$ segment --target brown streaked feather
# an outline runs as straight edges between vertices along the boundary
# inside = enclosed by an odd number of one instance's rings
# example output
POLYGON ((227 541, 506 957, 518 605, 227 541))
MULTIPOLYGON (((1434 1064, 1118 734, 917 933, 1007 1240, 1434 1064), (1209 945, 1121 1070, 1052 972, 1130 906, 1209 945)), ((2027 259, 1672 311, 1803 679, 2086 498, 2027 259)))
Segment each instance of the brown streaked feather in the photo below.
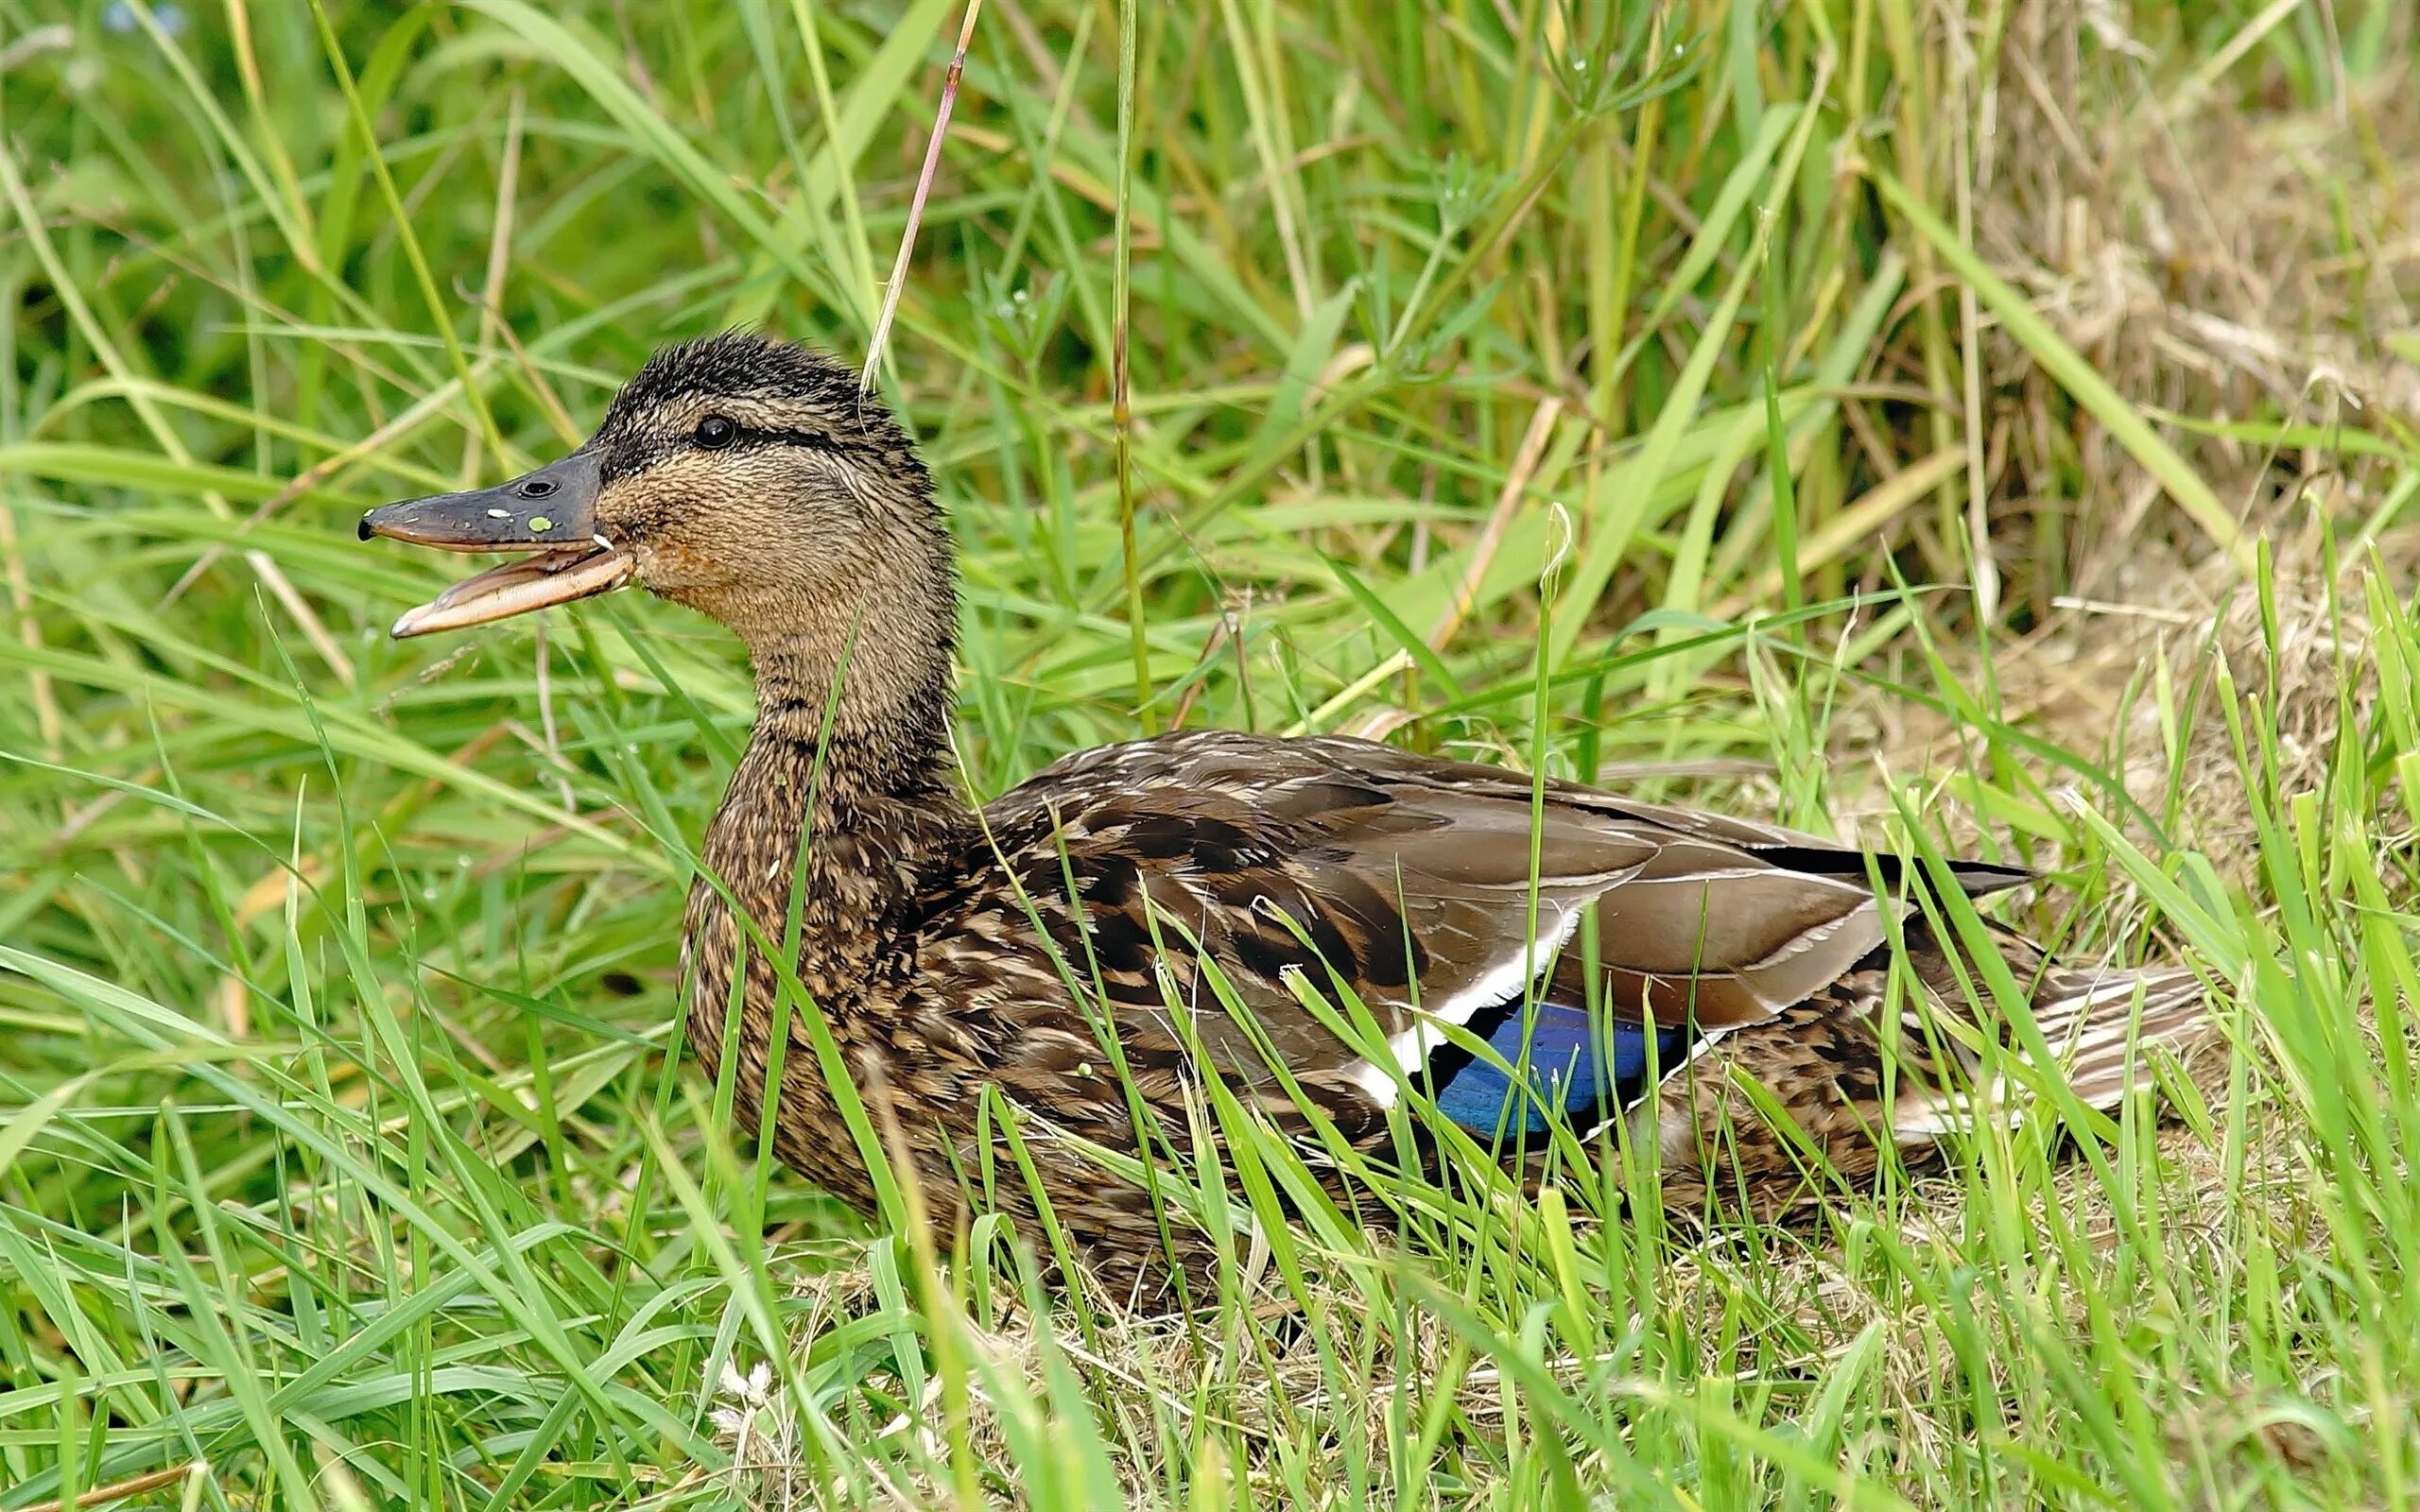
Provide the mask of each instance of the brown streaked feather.
MULTIPOLYGON (((1187 935, 1214 958, 1289 1064, 1309 1070, 1351 1053, 1299 1007, 1283 972, 1301 969, 1324 988, 1331 969, 1395 1032, 1516 966, 1530 948, 1531 867, 1541 916, 1594 909, 1597 957, 1616 1010, 1720 1028, 1762 1021, 1831 983, 1883 942, 1882 913, 1862 854, 1803 833, 1621 800, 1571 783, 1547 782, 1541 799, 1520 775, 1339 737, 1288 741, 1209 730, 1093 750, 1053 765, 986 811, 991 838, 1064 955, 1123 1008, 1153 1013, 1164 1000, 1154 963, 1166 963, 1182 1004, 1209 1010, 1214 1002, 1193 978, 1187 935)), ((1580 952, 1540 953, 1536 968, 1554 967, 1553 988, 1587 1002, 1580 952)), ((1242 1057, 1243 1037, 1212 1011, 1197 1026, 1213 1052, 1242 1057)), ((2022 874, 1973 866, 1956 873, 1973 892, 2010 885, 2022 874)), ((1521 992, 1517 973, 1497 1000, 1521 992)))

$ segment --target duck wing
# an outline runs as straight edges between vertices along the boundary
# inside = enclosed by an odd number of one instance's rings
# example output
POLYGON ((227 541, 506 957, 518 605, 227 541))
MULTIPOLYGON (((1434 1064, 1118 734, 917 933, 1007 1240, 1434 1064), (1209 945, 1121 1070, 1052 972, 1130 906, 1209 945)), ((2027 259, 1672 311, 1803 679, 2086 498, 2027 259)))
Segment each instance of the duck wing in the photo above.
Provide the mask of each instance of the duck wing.
MULTIPOLYGON (((1340 979, 1378 1016, 1402 1070, 1427 1074, 1448 1114, 1477 1128, 1499 1114, 1512 1089, 1501 1072, 1446 1041, 1435 1023, 1463 1025, 1514 1062, 1547 1065, 1567 1107, 1627 1106, 1642 1090, 1649 1066, 1677 1067, 1695 1038, 1765 1022, 1827 988, 1885 942, 1884 909, 1913 906, 1876 893, 1874 875, 1896 892, 1895 864, 1796 831, 1627 800, 1574 783, 1548 782, 1541 799, 1523 775, 1340 737, 1288 740, 1205 730, 1089 751, 1052 766, 994 804, 984 816, 998 856, 1073 974, 1091 981, 1126 1031, 1162 1038, 1175 1010, 1225 1070, 1258 1081, 1270 1074, 1259 1047, 1200 979, 1200 956, 1213 959, 1254 1018, 1262 1043, 1297 1074, 1349 1081, 1380 1104, 1392 1098, 1394 1074, 1365 1062, 1301 1005, 1286 976, 1298 970, 1324 992, 1340 979), (1592 949, 1571 948, 1593 918, 1592 949)), ((2014 868, 1962 863, 1952 873, 1971 895, 2026 881, 2014 868)))

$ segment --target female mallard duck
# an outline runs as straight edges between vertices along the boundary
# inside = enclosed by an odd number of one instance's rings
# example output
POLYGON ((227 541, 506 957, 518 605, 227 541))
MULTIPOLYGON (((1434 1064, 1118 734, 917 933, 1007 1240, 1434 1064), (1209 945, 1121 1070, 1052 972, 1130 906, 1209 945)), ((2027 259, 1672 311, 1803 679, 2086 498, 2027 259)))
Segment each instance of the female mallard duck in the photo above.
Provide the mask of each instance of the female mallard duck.
MULTIPOLYGON (((614 399, 593 439, 567 458, 490 490, 395 503, 365 517, 360 533, 455 550, 531 553, 456 585, 395 623, 398 638, 477 625, 635 582, 729 626, 752 656, 759 719, 704 841, 683 941, 694 986, 688 1034, 709 1074, 734 1055, 740 1120, 757 1125, 779 974, 754 938, 780 942, 796 910, 796 978, 814 995, 860 1089, 886 1099, 939 1225, 960 1222, 986 1083, 1064 1134, 1132 1152, 1137 1141, 1097 1022, 1114 1030, 1134 1096, 1169 1130, 1184 1130, 1198 1056, 1284 1120, 1307 1099, 1357 1143, 1386 1141, 1387 1108, 1412 1089, 1481 1139, 1543 1133, 1550 1116, 1589 1136, 1626 1119, 1662 1151, 1668 1198, 1696 1204, 1715 1186, 1775 1207, 1806 1191, 1810 1149, 1840 1177, 1871 1175, 1883 1135, 1919 1154, 1961 1120, 1979 1060, 1967 959, 1943 947, 1894 864, 1819 837, 1549 782, 1365 742, 1192 730, 1070 756, 978 811, 961 799, 947 744, 957 607, 951 540, 924 465, 890 415, 834 364, 800 347, 729 334, 661 351, 614 399), (1353 992, 1383 1024, 1393 1064, 1362 1055, 1302 1003, 1290 973, 1353 992), (1949 1033, 1884 1009, 1893 934, 1949 1033), (1240 1022, 1200 976, 1207 955, 1249 1011, 1240 1022), (1778 1104, 1801 1128, 1777 1132, 1755 1103, 1778 1104), (1771 1098, 1734 1097, 1743 1077, 1771 1098)), ((2182 971, 2083 973, 2048 967, 2036 948, 2002 932, 1996 937, 2076 1096, 2107 1109, 2148 1076, 2146 1046, 2184 1040, 2204 1019, 2196 981, 2182 971)), ((1095 1263, 1151 1274, 1164 1233, 1143 1189, 1112 1180, 1075 1143, 1043 1139, 1031 1151, 1052 1210, 1095 1263)), ((876 1191, 801 1028, 786 1051, 773 1143, 789 1165, 863 1209, 876 1191)), ((1948 874, 1976 897, 2026 880, 2011 868, 1962 861, 1948 874)))

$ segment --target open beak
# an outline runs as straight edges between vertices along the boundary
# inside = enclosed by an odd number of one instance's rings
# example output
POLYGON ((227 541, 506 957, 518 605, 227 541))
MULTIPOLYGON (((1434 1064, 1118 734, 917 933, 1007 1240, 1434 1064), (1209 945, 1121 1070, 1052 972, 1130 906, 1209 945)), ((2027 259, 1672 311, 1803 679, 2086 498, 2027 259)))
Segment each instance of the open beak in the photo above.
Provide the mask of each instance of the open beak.
POLYGON ((518 559, 454 584, 433 600, 406 611, 390 628, 397 639, 475 626, 602 593, 628 583, 636 569, 631 558, 598 534, 595 508, 602 479, 597 457, 586 450, 489 490, 429 496, 385 506, 364 516, 358 527, 361 541, 380 536, 451 551, 526 553, 518 559))

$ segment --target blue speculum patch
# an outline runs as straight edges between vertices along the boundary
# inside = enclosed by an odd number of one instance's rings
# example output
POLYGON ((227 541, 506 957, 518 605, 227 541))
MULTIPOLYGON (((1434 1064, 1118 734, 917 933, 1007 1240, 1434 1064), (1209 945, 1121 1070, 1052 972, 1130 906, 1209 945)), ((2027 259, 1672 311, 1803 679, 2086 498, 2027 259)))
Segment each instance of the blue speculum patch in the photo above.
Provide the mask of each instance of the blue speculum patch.
POLYGON ((1522 1067, 1524 1030, 1528 1030, 1528 1079, 1533 1096, 1518 1097, 1514 1078, 1487 1060, 1459 1047, 1441 1045, 1428 1063, 1434 1096, 1441 1111, 1455 1124, 1484 1136, 1500 1128, 1542 1135, 1547 1128, 1547 1108, 1560 1108, 1568 1120, 1583 1128, 1615 1115, 1647 1090, 1651 1062, 1657 1076, 1676 1069, 1685 1055, 1691 1035, 1685 1026, 1649 1026, 1634 1019, 1619 1022, 1559 1003, 1540 1003, 1530 1012, 1517 1001, 1475 1020, 1470 1025, 1511 1068, 1522 1067), (1520 1104, 1508 1118, 1507 1107, 1520 1104))

